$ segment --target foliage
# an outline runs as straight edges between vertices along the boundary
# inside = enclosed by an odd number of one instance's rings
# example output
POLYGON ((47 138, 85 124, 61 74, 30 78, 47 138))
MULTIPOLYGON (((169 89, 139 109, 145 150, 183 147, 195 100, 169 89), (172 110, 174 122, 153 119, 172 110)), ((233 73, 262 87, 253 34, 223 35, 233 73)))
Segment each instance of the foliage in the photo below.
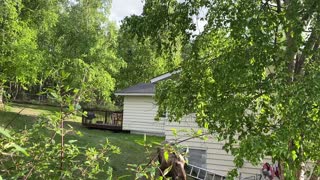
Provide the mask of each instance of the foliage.
MULTIPOLYGON (((157 1, 146 1, 145 7, 141 16, 137 16, 135 15, 125 18, 122 22, 119 33, 119 38, 118 54, 127 64, 126 68, 121 69, 118 78, 118 84, 119 88, 123 88, 142 82, 148 82, 152 78, 161 74, 172 71, 177 68, 178 68, 182 60, 182 52, 184 48, 182 45, 183 37, 172 33, 178 31, 172 26, 170 29, 162 22, 166 19, 157 17, 161 14, 164 15, 168 13, 167 8, 157 1), (165 43, 167 48, 172 39, 174 39, 175 44, 170 47, 172 48, 168 51, 161 47, 165 43), (149 37, 141 38, 141 34, 148 34, 151 33, 149 37), (159 32, 152 33, 154 28, 159 29, 159 32), (151 11, 151 9, 155 9, 159 7, 158 11, 151 11), (159 52, 159 48, 163 50, 159 52), (148 13, 152 13, 152 18, 151 15, 148 13)), ((170 6, 171 11, 173 14, 173 9, 178 5, 176 2, 172 2, 170 6)), ((179 13, 175 13, 176 19, 177 19, 184 14, 179 13)))
POLYGON ((36 68, 39 61, 39 53, 37 50, 37 45, 35 41, 37 34, 33 28, 29 26, 28 20, 24 20, 20 18, 24 5, 21 0, 16 1, 12 0, 8 0, 6 1, 0 1, 0 34, 0 84, 1 88, 5 81, 15 80, 24 83, 28 81, 34 81, 35 77, 34 75, 37 70, 38 69, 33 67, 35 66, 36 68))
POLYGON ((99 98, 105 100, 109 99, 110 92, 114 87, 115 82, 113 77, 124 63, 116 57, 116 30, 114 24, 108 21, 110 1, 99 0, 93 1, 74 1, 54 0, 44 1, 40 0, 34 1, 21 1, 5 0, 0 2, 1 17, 0 22, 1 29, 0 80, 0 90, 2 91, 4 82, 14 81, 24 85, 30 85, 46 82, 46 92, 60 105, 60 111, 41 118, 29 129, 10 133, 6 131, 0 131, 8 137, 1 137, 1 172, 5 177, 22 178, 27 179, 31 177, 45 179, 51 178, 92 179, 103 172, 108 178, 112 179, 112 169, 108 164, 108 156, 113 153, 118 153, 119 149, 106 141, 99 149, 79 147, 75 144, 75 140, 66 141, 66 137, 75 133, 72 127, 65 127, 65 120, 73 117, 80 108, 79 104, 80 100, 89 100, 93 98, 99 98))
POLYGON ((148 163, 136 164, 128 164, 128 168, 127 169, 134 172, 135 174, 135 179, 139 179, 144 177, 148 179, 156 179, 156 173, 159 166, 159 162, 157 161, 158 155, 158 154, 154 152, 153 148, 155 144, 158 144, 159 146, 159 143, 152 142, 150 143, 147 142, 147 137, 145 133, 144 137, 143 142, 138 143, 143 146, 148 158, 147 158, 149 162, 148 163))
MULTIPOLYGON (((171 120, 178 120, 184 115, 191 113, 196 113, 198 124, 218 134, 220 139, 227 140, 224 148, 235 156, 235 163, 237 167, 241 167, 246 159, 254 164, 258 164, 264 157, 269 156, 280 163, 282 179, 287 178, 303 178, 308 170, 304 163, 313 162, 316 167, 314 173, 318 175, 319 149, 319 99, 318 95, 319 87, 319 44, 320 26, 319 22, 320 5, 318 1, 304 0, 279 0, 257 1, 246 0, 232 1, 218 0, 214 1, 204 0, 188 0, 178 3, 174 1, 146 1, 142 27, 149 31, 137 30, 136 34, 142 39, 152 38, 159 39, 154 35, 166 32, 165 28, 174 29, 168 37, 181 36, 187 38, 194 29, 196 23, 189 20, 193 16, 203 15, 203 19, 206 23, 204 30, 193 37, 191 45, 191 52, 187 55, 188 59, 181 63, 182 72, 170 80, 161 83, 158 88, 157 100, 160 114, 165 111, 169 112, 171 120), (177 12, 189 12, 184 16, 179 16, 179 22, 176 18, 177 12), (175 7, 182 7, 171 9, 171 3, 176 4, 175 7), (166 13, 162 12, 163 8, 167 8, 166 13), (155 23, 149 23, 151 18, 155 23), (160 28, 153 28, 155 24, 160 28)), ((169 39, 169 42, 162 42, 161 50, 168 45, 166 52, 175 44, 175 39, 169 39)))
POLYGON ((114 76, 124 64, 124 62, 116 56, 117 42, 117 32, 114 23, 109 21, 108 18, 110 6, 110 1, 106 0, 97 0, 93 1, 73 1, 64 6, 64 10, 60 15, 56 26, 54 30, 53 39, 49 43, 55 45, 46 51, 50 55, 50 60, 48 64, 48 75, 49 79, 53 78, 53 82, 55 82, 54 77, 57 69, 60 69, 69 75, 64 84, 74 88, 78 88, 86 84, 87 86, 85 94, 89 98, 95 98, 99 100, 109 100, 110 92, 114 89, 115 81, 114 76))
MULTIPOLYGON (((81 125, 81 114, 80 113, 74 118, 68 118, 65 122, 65 127, 69 129, 70 124, 73 128, 73 132, 81 131, 82 136, 71 132, 65 136, 65 142, 72 140, 78 140, 72 144, 79 146, 82 153, 86 150, 83 148, 94 147, 101 149, 101 144, 104 144, 107 136, 110 143, 120 148, 121 150, 121 154, 108 154, 109 158, 108 166, 113 168, 112 174, 113 178, 122 179, 120 178, 127 177, 133 179, 135 176, 134 172, 126 170, 127 163, 136 164, 148 162, 144 150, 143 143, 144 139, 143 135, 135 134, 130 134, 123 132, 114 132, 105 130, 91 129, 86 128, 81 125)), ((41 114, 45 115, 54 113, 58 111, 59 113, 59 108, 51 106, 24 104, 11 103, 6 107, 11 107, 5 112, 0 110, 0 126, 5 128, 8 124, 7 130, 14 132, 20 132, 26 129, 31 129, 34 124, 38 121, 38 116, 41 114)), ((147 143, 154 142, 161 143, 164 139, 163 137, 153 136, 148 136, 147 143)), ((97 177, 99 179, 106 179, 105 175, 100 173, 97 177)), ((85 157, 82 156, 80 161, 85 162, 85 157)), ((59 142, 58 138, 55 142, 59 142)), ((48 135, 51 135, 50 131, 48 135)))
POLYGON ((122 68, 117 78, 117 82, 118 88, 125 88, 141 82, 149 82, 151 78, 155 77, 168 71, 177 66, 180 61, 179 56, 175 61, 173 66, 170 66, 165 58, 157 54, 157 50, 155 46, 149 40, 145 40, 143 43, 138 41, 137 38, 130 36, 125 32, 120 32, 119 37, 119 45, 118 54, 127 64, 125 68, 122 68))
POLYGON ((123 25, 130 34, 137 35, 137 38, 142 42, 149 37, 152 42, 162 51, 159 52, 175 52, 179 46, 179 41, 186 43, 190 39, 191 32, 186 32, 185 29, 193 29, 196 27, 193 25, 189 26, 193 19, 189 15, 188 6, 184 3, 180 3, 176 0, 164 0, 158 1, 146 0, 143 9, 142 15, 140 16, 133 15, 124 19, 123 25))
POLYGON ((167 179, 165 176, 169 173, 172 168, 173 168, 172 165, 167 168, 163 171, 161 171, 159 161, 159 156, 160 150, 162 147, 164 155, 163 153, 163 155, 166 161, 169 161, 169 154, 173 153, 177 155, 175 156, 180 156, 180 155, 184 158, 188 155, 185 152, 186 147, 181 145, 178 143, 170 143, 164 142, 160 144, 161 143, 154 142, 148 143, 147 141, 147 137, 145 134, 143 143, 140 145, 143 145, 148 156, 148 163, 136 164, 128 164, 128 169, 134 172, 135 172, 135 179, 139 179, 143 178, 152 179, 152 180, 156 179, 158 180, 167 179), (154 150, 157 149, 157 151, 154 150))
MULTIPOLYGON (((40 116, 37 122, 30 128, 11 134, 4 130, 0 131, 6 136, 1 139, 1 162, 3 177, 22 178, 27 179, 31 177, 45 179, 51 178, 86 179, 88 178, 93 179, 98 175, 104 173, 110 180, 112 177, 112 168, 108 165, 109 161, 109 155, 120 152, 118 147, 114 146, 109 143, 108 139, 103 143, 99 149, 92 147, 80 147, 74 143, 78 141, 70 138, 67 142, 65 137, 75 134, 81 135, 80 131, 74 131, 72 126, 65 127, 65 120, 73 117, 79 109, 79 105, 75 101, 77 97, 81 97, 81 90, 67 88, 62 85, 58 85, 53 89, 48 89, 53 98, 60 104, 60 111, 52 113, 48 115, 40 116), (74 95, 70 95, 69 91, 73 91, 74 95)), ((61 81, 68 77, 63 77, 59 80, 61 81)))
POLYGON ((65 81, 70 87, 79 88, 84 83, 91 87, 86 93, 87 97, 94 98, 98 101, 109 101, 110 92, 114 89, 115 83, 115 76, 124 63, 121 59, 117 58, 117 30, 114 23, 108 20, 111 1, 107 0, 84 1, 54 0, 45 1, 41 0, 29 1, 31 0, 21 1, 5 0, 0 2, 1 8, 1 16, 0 20, 1 30, 0 79, 2 88, 5 82, 15 82, 19 88, 20 84, 25 90, 35 84, 39 85, 39 91, 56 84, 54 77, 57 75, 57 71, 63 70, 66 73, 70 74, 69 79, 65 81))
POLYGON ((144 141, 139 143, 139 144, 144 146, 146 153, 148 157, 148 163, 136 164, 128 164, 128 169, 136 173, 135 179, 145 178, 150 179, 155 179, 159 180, 171 178, 166 177, 172 168, 177 168, 172 165, 162 171, 161 169, 161 165, 159 162, 159 156, 163 149, 163 158, 167 161, 171 161, 168 159, 173 157, 170 154, 183 159, 184 163, 188 164, 189 148, 183 144, 186 141, 197 138, 206 141, 208 140, 208 133, 203 132, 201 129, 196 130, 192 129, 172 129, 172 133, 174 138, 170 141, 164 141, 160 143, 153 141, 150 143, 147 142, 147 135, 144 136, 144 141))
MULTIPOLYGON (((75 141, 70 140, 64 144, 64 153, 63 170, 59 166, 60 162, 59 157, 61 144, 58 139, 59 136, 52 138, 56 133, 49 134, 47 131, 54 127, 48 127, 46 120, 39 120, 33 127, 32 129, 26 130, 15 134, 13 139, 2 139, 1 143, 2 155, 1 159, 2 167, 2 174, 4 178, 19 178, 23 177, 27 179, 30 178, 44 178, 48 179, 61 177, 62 178, 78 178, 82 179, 93 178, 100 173, 104 173, 108 177, 112 177, 112 170, 108 165, 108 156, 112 153, 117 153, 118 149, 112 145, 107 141, 98 149, 90 147, 92 148, 79 147, 74 144, 75 141), (10 149, 12 142, 18 142, 25 148, 29 156, 26 156, 20 152, 24 149, 10 149)), ((71 133, 70 128, 67 133, 71 133)))

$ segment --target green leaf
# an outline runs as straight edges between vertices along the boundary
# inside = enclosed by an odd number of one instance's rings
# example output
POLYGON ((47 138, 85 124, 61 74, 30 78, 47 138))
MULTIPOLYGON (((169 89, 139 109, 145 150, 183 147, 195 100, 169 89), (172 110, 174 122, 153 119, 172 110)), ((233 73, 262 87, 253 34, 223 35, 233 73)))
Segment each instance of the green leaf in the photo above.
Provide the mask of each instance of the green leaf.
POLYGON ((196 135, 200 136, 198 135, 202 135, 202 131, 203 130, 199 129, 196 134, 196 135))
POLYGON ((72 144, 78 141, 79 140, 69 140, 68 143, 71 144, 72 144))
POLYGON ((162 143, 153 141, 152 144, 160 146, 161 144, 162 143))
POLYGON ((292 149, 291 154, 293 160, 294 162, 297 158, 298 157, 296 152, 297 151, 293 150, 292 149))
POLYGON ((167 150, 165 150, 164 153, 164 157, 165 161, 168 161, 169 157, 169 154, 167 150))
POLYGON ((177 134, 177 129, 176 128, 172 128, 171 130, 173 134, 173 136, 175 136, 176 138, 177 134))
POLYGON ((52 95, 54 99, 58 99, 59 96, 58 95, 56 92, 51 92, 50 95, 51 93, 51 97, 52 95))
POLYGON ((30 156, 25 149, 18 145, 14 144, 13 147, 15 147, 17 151, 21 152, 27 156, 30 156))
POLYGON ((0 134, 1 134, 7 137, 7 138, 12 139, 12 136, 10 135, 10 131, 7 130, 2 127, 0 127, 0 134))
POLYGON ((209 125, 209 123, 207 122, 204 123, 204 128, 207 129, 208 129, 209 125))
POLYGON ((124 175, 117 177, 118 180, 125 179, 129 179, 127 178, 131 177, 131 175, 124 175))
POLYGON ((172 165, 168 167, 168 169, 167 167, 163 173, 163 176, 165 176, 171 171, 172 167, 172 165))
POLYGON ((15 150, 24 154, 27 156, 29 156, 29 155, 25 149, 18 145, 14 143, 8 143, 10 144, 6 144, 5 147, 4 145, 5 149, 13 147, 15 150))

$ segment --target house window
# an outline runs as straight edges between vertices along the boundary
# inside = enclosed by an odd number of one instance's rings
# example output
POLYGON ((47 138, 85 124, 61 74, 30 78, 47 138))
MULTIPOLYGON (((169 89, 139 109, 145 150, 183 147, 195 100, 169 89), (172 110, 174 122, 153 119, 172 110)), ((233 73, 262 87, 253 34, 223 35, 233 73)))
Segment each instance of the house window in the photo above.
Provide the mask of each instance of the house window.
POLYGON ((203 168, 206 168, 206 150, 198 149, 189 149, 189 154, 188 161, 189 161, 188 163, 195 166, 203 168))

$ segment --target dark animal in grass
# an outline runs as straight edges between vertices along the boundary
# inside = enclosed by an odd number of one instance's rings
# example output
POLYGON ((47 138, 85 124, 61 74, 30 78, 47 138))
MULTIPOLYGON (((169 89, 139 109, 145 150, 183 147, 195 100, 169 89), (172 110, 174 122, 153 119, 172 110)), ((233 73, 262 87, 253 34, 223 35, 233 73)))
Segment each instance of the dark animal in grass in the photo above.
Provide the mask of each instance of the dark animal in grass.
POLYGON ((184 168, 185 164, 185 161, 182 155, 178 155, 178 154, 173 152, 169 152, 165 153, 165 152, 164 148, 158 148, 158 160, 160 164, 160 167, 159 167, 161 171, 160 174, 162 174, 164 173, 166 169, 171 167, 171 170, 165 175, 172 178, 172 180, 186 180, 186 173, 184 168), (165 155, 166 153, 167 155, 167 159, 166 161, 165 155))

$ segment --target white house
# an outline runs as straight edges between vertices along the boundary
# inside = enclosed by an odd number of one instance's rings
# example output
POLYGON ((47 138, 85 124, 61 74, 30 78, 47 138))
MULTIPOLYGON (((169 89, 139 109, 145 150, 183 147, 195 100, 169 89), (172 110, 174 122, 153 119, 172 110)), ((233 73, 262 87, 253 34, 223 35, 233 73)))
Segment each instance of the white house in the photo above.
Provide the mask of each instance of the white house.
MULTIPOLYGON (((155 84, 159 81, 169 78, 173 74, 180 72, 176 71, 172 73, 167 73, 152 79, 150 83, 141 83, 128 88, 116 92, 116 95, 124 96, 123 119, 123 130, 127 130, 136 133, 146 133, 148 134, 165 136, 166 140, 170 140, 175 139, 172 132, 172 129, 177 129, 178 131, 182 129, 199 129, 199 128, 195 121, 195 116, 191 114, 184 117, 180 123, 176 122, 170 122, 163 118, 159 121, 155 121, 155 116, 158 108, 154 99, 155 91, 155 84)), ((203 168, 220 175, 226 176, 229 171, 236 167, 233 162, 234 157, 222 149, 223 145, 223 142, 218 142, 216 138, 212 134, 207 141, 196 139, 191 139, 182 143, 184 145, 189 146, 190 154, 189 163, 203 168)), ((262 161, 261 166, 255 167, 249 163, 245 163, 243 168, 239 169, 238 170, 242 177, 254 176, 261 173, 262 161)), ((184 139, 188 136, 181 134, 177 137, 180 139, 184 139)))
POLYGON ((164 130, 164 120, 155 121, 155 116, 157 112, 157 106, 153 98, 155 94, 155 83, 141 83, 130 87, 116 92, 116 95, 124 96, 123 119, 123 130, 129 131, 133 133, 144 133, 163 136, 165 135, 164 130))

